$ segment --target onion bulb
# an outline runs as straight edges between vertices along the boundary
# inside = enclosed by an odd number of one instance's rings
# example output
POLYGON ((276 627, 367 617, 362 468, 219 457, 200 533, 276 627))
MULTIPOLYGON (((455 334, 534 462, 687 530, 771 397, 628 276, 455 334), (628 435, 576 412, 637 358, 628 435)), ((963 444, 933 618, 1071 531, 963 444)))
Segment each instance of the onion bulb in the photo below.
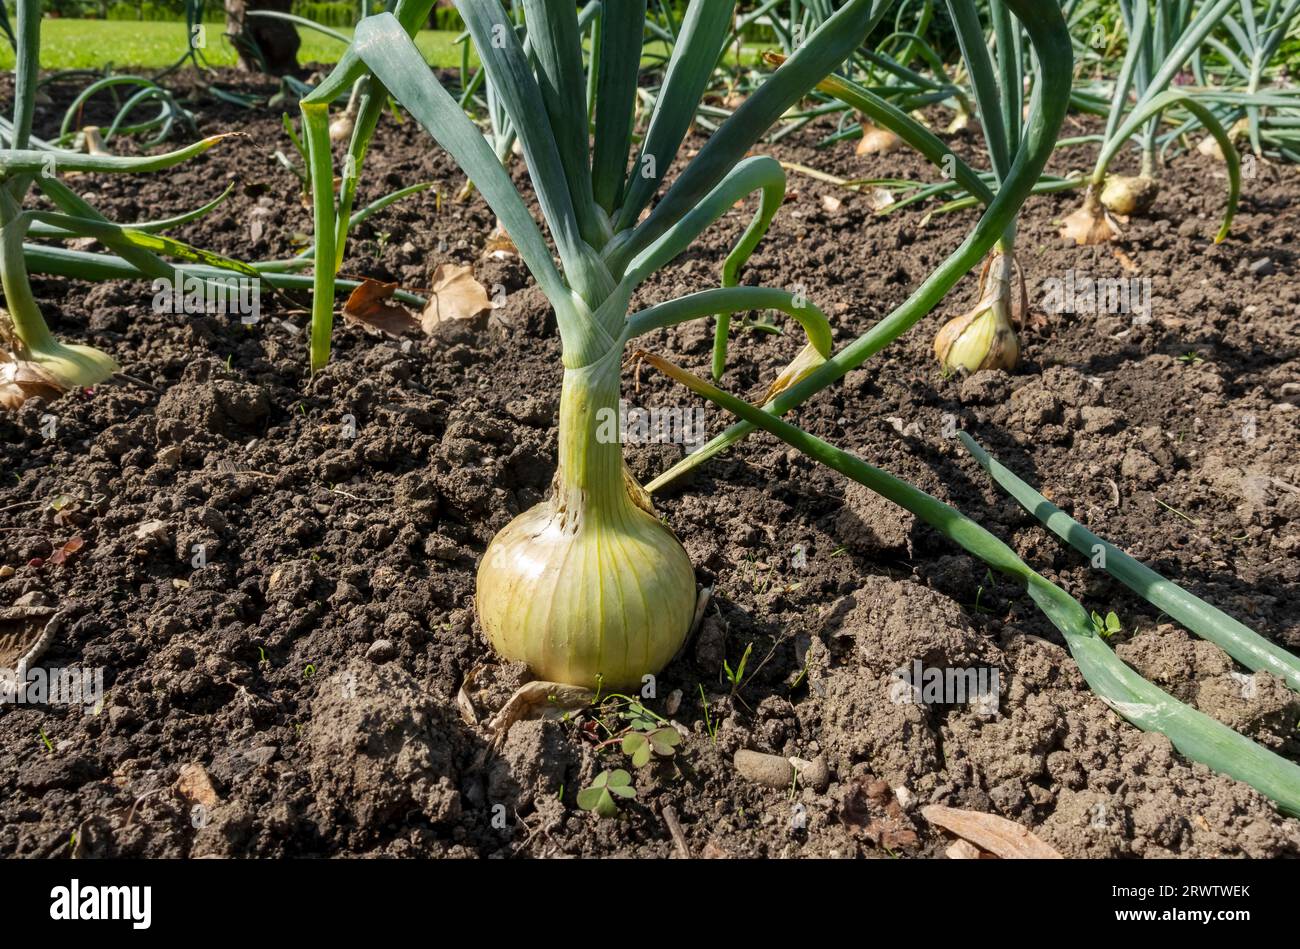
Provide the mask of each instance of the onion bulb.
POLYGON ((1159 183, 1152 177, 1145 175, 1129 176, 1113 175, 1107 177, 1099 197, 1100 202, 1108 210, 1124 217, 1143 213, 1150 208, 1159 192, 1159 183))
POLYGON ((696 601, 695 573, 686 552, 671 530, 653 515, 647 495, 625 470, 618 434, 619 350, 588 366, 565 371, 559 418, 559 466, 548 498, 517 517, 492 540, 477 573, 476 608, 481 628, 502 658, 524 661, 538 679, 592 688, 639 689, 644 676, 656 674, 680 651, 692 624, 696 601))
POLYGON ((350 139, 354 130, 356 115, 349 109, 343 113, 329 124, 328 131, 330 141, 336 144, 350 139))
POLYGON ((862 124, 862 136, 856 148, 856 154, 860 156, 886 154, 899 149, 903 144, 901 138, 891 130, 878 127, 864 120, 862 124))
POLYGON ((981 277, 981 295, 974 307, 945 324, 935 338, 935 353, 945 371, 971 373, 986 369, 1013 369, 1019 360, 1020 346, 1011 321, 1012 307, 1011 283, 1015 270, 1014 260, 1005 255, 996 252, 986 264, 981 277))
POLYGON ((360 111, 361 99, 367 91, 369 86, 368 77, 363 76, 353 84, 346 107, 338 117, 329 123, 328 130, 329 138, 332 143, 338 143, 350 140, 360 111))
POLYGON ((1060 234, 1062 238, 1073 240, 1077 245, 1094 245, 1108 242, 1117 239, 1120 235, 1120 230, 1102 203, 1095 187, 1090 186, 1081 207, 1063 220, 1060 234))
POLYGON ((9 313, 0 308, 0 407, 12 410, 21 406, 27 399, 38 396, 48 400, 78 388, 89 388, 102 382, 119 369, 118 364, 106 353, 89 346, 62 343, 51 334, 33 305, 34 317, 20 323, 13 320, 9 313))
MULTIPOLYGON (((1204 156, 1213 158, 1220 162, 1225 161, 1225 155, 1222 146, 1214 136, 1207 134, 1197 146, 1197 151, 1204 156)), ((1227 132, 1228 139, 1234 143, 1246 133, 1249 127, 1248 119, 1240 119, 1227 132)))

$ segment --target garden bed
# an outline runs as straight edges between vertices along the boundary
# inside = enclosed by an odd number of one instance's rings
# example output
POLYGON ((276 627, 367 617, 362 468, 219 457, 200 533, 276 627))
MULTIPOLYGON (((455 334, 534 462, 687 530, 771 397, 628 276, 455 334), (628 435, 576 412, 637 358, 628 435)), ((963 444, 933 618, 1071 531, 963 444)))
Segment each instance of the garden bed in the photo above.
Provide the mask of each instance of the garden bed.
MULTIPOLYGON (((1135 730, 1089 692, 1058 635, 1019 591, 909 517, 762 434, 655 498, 714 597, 684 654, 661 674, 651 707, 688 733, 672 761, 636 772, 637 797, 616 820, 598 820, 574 802, 596 773, 627 761, 572 721, 521 721, 498 748, 462 717, 458 692, 485 718, 524 680, 521 668, 497 666, 473 621, 474 570, 492 534, 545 494, 553 471, 560 368, 553 316, 517 258, 483 258, 494 218, 480 199, 456 203, 464 176, 415 123, 383 120, 373 150, 385 163, 363 179, 361 203, 418 180, 439 184, 371 218, 352 241, 343 271, 425 288, 438 262, 464 263, 507 296, 486 327, 399 343, 339 325, 332 364, 312 380, 306 373, 307 294, 263 295, 260 322, 154 313, 149 284, 32 279, 55 333, 112 352, 132 378, 0 416, 0 603, 58 607, 66 618, 42 665, 104 669, 106 693, 99 707, 13 706, 0 710, 0 852, 26 856, 671 855, 679 850, 662 813, 671 804, 695 856, 941 856, 952 839, 919 814, 928 802, 997 813, 1023 823, 1066 856, 1271 856, 1300 854, 1300 827, 1248 786, 1182 759, 1164 737, 1135 730), (891 670, 912 664, 998 669, 1000 710, 891 702, 891 670), (828 763, 830 786, 769 788, 738 774, 732 756, 740 748, 828 763), (721 676, 753 644, 740 689, 721 676), (51 556, 76 536, 85 544, 59 566, 51 556)), ((1294 652, 1300 645, 1300 281, 1295 277, 1300 185, 1292 168, 1259 163, 1227 243, 1211 243, 1225 193, 1221 166, 1195 152, 1174 159, 1153 218, 1134 221, 1115 246, 1065 247, 1055 223, 1078 204, 1077 193, 1033 198, 1023 214, 1017 251, 1036 310, 1055 280, 1150 278, 1150 322, 1122 313, 1054 312, 1021 335, 1025 358, 1016 372, 943 379, 932 354, 933 332, 974 297, 974 275, 915 330, 797 413, 807 429, 961 508, 1094 610, 1118 612, 1117 653, 1160 687, 1295 760, 1300 754, 1300 700, 1275 678, 1247 675, 1047 535, 988 482, 950 433, 959 426, 1093 530, 1294 652)), ((830 315, 838 346, 896 307, 969 230, 974 212, 924 221, 920 208, 874 217, 867 197, 792 174, 789 199, 743 274, 745 281, 802 290, 830 315)), ((245 260, 292 256, 312 227, 295 178, 270 157, 291 150, 278 116, 207 103, 200 131, 246 133, 164 176, 83 178, 78 191, 120 222, 186 211, 238 180, 230 201, 175 236, 245 260)), ((847 144, 816 151, 824 127, 760 150, 837 175, 932 178, 928 165, 906 151, 864 160, 847 144)), ((639 306, 718 284, 719 264, 749 219, 738 209, 638 293, 639 306)), ((800 346, 799 334, 738 330, 732 349, 748 353, 723 383, 755 399, 800 346)), ((649 370, 625 369, 625 396, 634 406, 704 408, 711 434, 727 420, 649 370)), ((710 364, 711 327, 691 324, 649 336, 647 347, 703 374, 710 364)), ((683 454, 677 444, 630 447, 632 471, 645 482, 683 454)), ((1061 149, 1055 172, 1090 167, 1091 152, 1061 149)), ((964 132, 952 147, 973 156, 976 133, 964 132)), ((37 119, 45 136, 61 105, 37 119)))

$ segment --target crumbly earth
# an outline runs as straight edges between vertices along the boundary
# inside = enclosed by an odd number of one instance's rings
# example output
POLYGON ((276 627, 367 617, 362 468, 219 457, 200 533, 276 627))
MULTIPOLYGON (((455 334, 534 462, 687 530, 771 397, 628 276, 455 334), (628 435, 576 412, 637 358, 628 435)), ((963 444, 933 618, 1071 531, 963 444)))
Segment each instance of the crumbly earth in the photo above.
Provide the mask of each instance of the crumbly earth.
MULTIPOLYGON (((636 770, 587 715, 517 722, 499 744, 461 710, 486 720, 528 676, 495 661, 475 627, 474 569, 492 534, 544 495, 553 470, 560 359, 552 315, 517 259, 482 256, 495 220, 480 198, 453 200, 465 179, 419 127, 384 118, 366 170, 362 201, 421 180, 436 183, 358 227, 342 271, 422 288, 438 263, 465 263, 505 300, 486 328, 452 337, 380 340, 339 324, 332 364, 313 379, 306 373, 305 294, 264 296, 261 322, 154 313, 149 284, 35 277, 34 288, 57 334, 111 351, 131 377, 0 417, 0 607, 55 605, 66 619, 41 667, 103 669, 105 693, 99 705, 19 705, 0 708, 0 854, 27 856, 669 856, 677 852, 664 813, 672 805, 691 853, 715 856, 941 856, 952 838, 920 816, 927 802, 991 812, 1023 823, 1066 856, 1275 856, 1300 854, 1300 822, 1280 816, 1258 792, 1180 757, 1164 737, 1139 733, 1089 692, 1061 639, 1024 595, 911 518, 764 436, 712 462, 655 498, 714 595, 695 638, 659 678, 649 706, 684 734, 675 756, 636 770), (997 672, 998 705, 900 701, 900 672, 922 665, 997 672), (732 757, 740 748, 826 763, 830 784, 772 788, 738 775, 732 757), (637 796, 612 820, 581 812, 575 797, 603 768, 633 769, 637 796), (743 681, 734 691, 722 674, 753 644, 743 681), (58 565, 51 555, 78 536, 85 545, 58 565)), ((1300 190, 1295 168, 1258 163, 1228 242, 1211 243, 1225 192, 1222 168, 1195 152, 1172 159, 1154 210, 1112 247, 1065 247, 1055 230, 1078 194, 1035 198, 1023 216, 1018 251, 1036 311, 1070 276, 1149 280, 1150 319, 1067 307, 1024 330, 1018 370, 944 379, 930 353, 934 332, 975 298, 974 275, 910 333, 797 412, 801 425, 965 510, 1092 609, 1119 613, 1118 654, 1166 690, 1296 760, 1298 697, 1267 675, 1250 676, 1058 543, 987 482, 950 433, 958 425, 1091 528, 1291 650, 1300 649, 1300 283, 1295 272, 1300 190)), ((794 174, 789 199, 743 275, 746 282, 801 288, 829 313, 841 345, 886 315, 961 241, 973 212, 925 218, 928 207, 875 216, 867 196, 794 174)), ((175 236, 245 260, 292 256, 312 229, 296 180, 273 156, 295 154, 275 114, 199 100, 199 130, 246 133, 167 175, 78 178, 77 190, 123 223, 183 212, 237 182, 231 199, 175 236)), ((862 160, 848 143, 817 149, 824 126, 759 150, 845 177, 935 178, 907 152, 862 160)), ((717 285, 720 262, 749 219, 738 208, 639 293, 638 305, 717 285)), ((754 398, 799 348, 798 333, 737 329, 726 385, 754 398)), ((712 327, 703 323, 652 334, 646 346, 698 372, 707 370, 712 327)), ((664 379, 627 369, 627 399, 640 406, 698 406, 664 379)), ((682 455, 679 445, 630 446, 630 467, 645 481, 682 455)), ((37 132, 52 136, 73 89, 55 84, 37 132)), ((1090 165, 1086 148, 1057 153, 1058 172, 1090 165)), ((952 147, 976 159, 977 132, 964 131, 952 147)), ((273 92, 228 72, 219 81, 273 92)), ((710 432, 726 420, 706 407, 710 432)))

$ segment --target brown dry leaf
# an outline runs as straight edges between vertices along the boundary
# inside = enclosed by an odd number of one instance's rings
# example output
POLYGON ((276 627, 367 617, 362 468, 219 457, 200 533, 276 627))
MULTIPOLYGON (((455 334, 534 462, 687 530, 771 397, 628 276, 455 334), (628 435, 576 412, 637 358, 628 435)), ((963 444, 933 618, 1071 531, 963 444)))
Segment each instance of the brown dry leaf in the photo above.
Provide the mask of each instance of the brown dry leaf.
POLYGON ((29 666, 38 660, 55 636, 62 621, 62 614, 57 614, 53 607, 12 607, 0 610, 0 669, 16 670, 20 662, 29 666))
POLYGON ((187 763, 181 767, 176 786, 177 791, 189 804, 200 806, 210 811, 220 804, 221 800, 208 774, 202 765, 195 763, 187 763))
POLYGON ((429 300, 421 316, 421 323, 425 334, 433 335, 442 324, 467 322, 475 329, 485 328, 488 316, 495 305, 489 296, 486 287, 474 278, 472 267, 467 265, 439 264, 432 276, 432 286, 429 300))
POLYGON ((596 696, 592 690, 553 682, 533 681, 521 686, 487 725, 496 742, 502 742, 512 723, 523 719, 541 717, 588 705, 596 696))
POLYGON ((24 360, 17 360, 8 354, 0 351, 0 407, 16 412, 29 398, 38 397, 51 401, 68 391, 36 363, 24 360))
POLYGON ((1116 248, 1112 250, 1115 257, 1126 272, 1134 273, 1139 270, 1138 265, 1134 262, 1130 256, 1121 249, 1116 248))
POLYGON ((399 285, 395 283, 383 283, 367 278, 352 292, 343 308, 343 315, 346 320, 373 334, 397 338, 404 334, 417 332, 420 327, 419 321, 413 313, 405 308, 389 302, 399 285))
POLYGON ((1020 824, 995 815, 937 805, 922 807, 922 815, 927 821, 952 833, 999 857, 1007 859, 1064 859, 1057 851, 1020 824))
POLYGON ((49 558, 49 562, 56 565, 61 565, 67 562, 67 560, 81 550, 84 546, 84 539, 78 535, 72 538, 61 547, 55 550, 49 558))
POLYGON ((980 859, 986 855, 972 844, 965 840, 959 838, 950 845, 945 851, 946 856, 951 859, 980 859))

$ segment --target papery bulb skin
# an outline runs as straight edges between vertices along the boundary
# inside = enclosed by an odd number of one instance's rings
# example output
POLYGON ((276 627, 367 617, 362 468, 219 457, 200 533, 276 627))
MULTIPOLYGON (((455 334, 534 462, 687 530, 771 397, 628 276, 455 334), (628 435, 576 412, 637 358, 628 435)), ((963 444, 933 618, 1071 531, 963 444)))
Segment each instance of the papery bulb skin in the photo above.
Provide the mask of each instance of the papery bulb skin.
POLYGON ((981 310, 972 311, 948 322, 936 337, 935 346, 936 355, 946 371, 972 373, 987 369, 1013 369, 1018 362, 1020 350, 1018 339, 1009 321, 992 307, 986 307, 981 310))
POLYGON ((862 136, 855 151, 858 156, 885 154, 895 151, 903 146, 903 141, 898 135, 889 129, 881 128, 865 121, 862 125, 862 136))
MULTIPOLYGON (((1197 150, 1200 154, 1222 162, 1227 160, 1219 140, 1212 135, 1207 134, 1197 146, 1197 150)), ((1239 120, 1227 130, 1227 136, 1230 142, 1235 143, 1249 130, 1249 120, 1244 118, 1239 120)))
POLYGON ((1115 240, 1120 236, 1120 231, 1101 202, 1097 190, 1090 187, 1081 207, 1063 220, 1060 234, 1062 238, 1072 240, 1078 245, 1095 245, 1115 240))
POLYGON ((22 322, 23 332, 9 312, 0 307, 0 408, 17 409, 29 398, 39 396, 48 400, 75 389, 92 387, 106 380, 120 368, 111 356, 90 346, 60 342, 50 333, 33 305, 22 322))
POLYGON ((611 523, 571 525, 549 500, 517 517, 493 539, 478 572, 476 594, 479 622, 494 648, 503 658, 524 661, 538 679, 594 688, 639 689, 644 675, 657 674, 681 648, 692 623, 696 603, 695 572, 681 543, 659 521, 632 505, 611 523))
POLYGON ((1213 158, 1221 162, 1225 161, 1225 155, 1219 141, 1213 136, 1208 134, 1197 144, 1197 149, 1198 153, 1204 156, 1213 158))
POLYGON ((1108 210, 1124 217, 1145 213, 1153 204, 1159 192, 1159 183, 1154 179, 1146 175, 1130 176, 1113 175, 1107 178, 1099 196, 1100 203, 1108 210))
POLYGON ((1014 263, 1000 254, 995 254, 983 273, 980 299, 972 309, 946 323, 936 336, 934 346, 936 356, 946 372, 972 373, 988 369, 1012 370, 1018 363, 1020 354, 1019 342, 1011 321, 1011 285, 1014 273, 1014 263))
POLYGON ((684 549, 671 530, 641 506, 633 492, 644 495, 625 473, 618 435, 618 353, 596 365, 566 370, 560 410, 559 466, 550 497, 512 520, 492 541, 480 565, 476 582, 476 609, 482 631, 502 658, 524 661, 537 679, 593 688, 639 689, 644 676, 657 674, 680 651, 693 621, 697 596, 694 570, 684 549))

